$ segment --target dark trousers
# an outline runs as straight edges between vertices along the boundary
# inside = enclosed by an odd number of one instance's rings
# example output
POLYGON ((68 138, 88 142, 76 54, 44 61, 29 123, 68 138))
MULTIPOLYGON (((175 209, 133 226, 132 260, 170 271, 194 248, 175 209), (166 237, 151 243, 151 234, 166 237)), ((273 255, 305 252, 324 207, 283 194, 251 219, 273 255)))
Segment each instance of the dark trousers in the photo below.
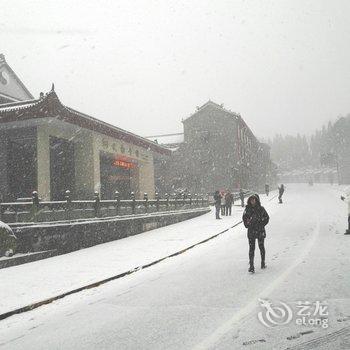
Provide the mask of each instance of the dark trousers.
POLYGON ((227 204, 226 207, 226 217, 227 215, 231 216, 232 212, 232 204, 227 204))
POLYGON ((216 219, 219 219, 220 218, 219 213, 220 215, 220 205, 215 205, 215 209, 216 219))
POLYGON ((282 203, 282 198, 283 194, 279 194, 278 200, 279 198, 279 203, 282 203))
POLYGON ((221 208, 221 214, 222 216, 226 215, 226 205, 222 205, 221 208))
POLYGON ((254 267, 254 263, 255 245, 256 239, 258 240, 258 245, 260 250, 261 258, 261 262, 264 263, 265 263, 265 255, 264 238, 258 238, 260 239, 255 238, 249 238, 249 259, 250 267, 254 267))

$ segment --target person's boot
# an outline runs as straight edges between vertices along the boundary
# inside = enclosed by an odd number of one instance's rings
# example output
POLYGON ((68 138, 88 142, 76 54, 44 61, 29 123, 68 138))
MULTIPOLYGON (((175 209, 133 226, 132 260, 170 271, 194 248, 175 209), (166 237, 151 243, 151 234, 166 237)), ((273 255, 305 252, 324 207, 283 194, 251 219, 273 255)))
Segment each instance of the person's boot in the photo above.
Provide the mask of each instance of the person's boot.
POLYGON ((267 267, 265 263, 265 261, 261 261, 261 269, 265 269, 267 267))
POLYGON ((254 265, 254 260, 250 257, 249 265, 250 265, 248 272, 253 273, 255 272, 254 265))
POLYGON ((350 235, 350 219, 347 220, 349 220, 349 224, 348 228, 344 234, 346 235, 350 235))

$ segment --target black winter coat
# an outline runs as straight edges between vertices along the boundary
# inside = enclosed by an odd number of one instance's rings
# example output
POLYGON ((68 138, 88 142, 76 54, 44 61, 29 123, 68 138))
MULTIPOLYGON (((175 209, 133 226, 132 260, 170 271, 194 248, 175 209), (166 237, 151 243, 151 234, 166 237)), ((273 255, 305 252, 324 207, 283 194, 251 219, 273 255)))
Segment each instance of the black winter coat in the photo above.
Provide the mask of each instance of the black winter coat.
POLYGON ((246 228, 248 228, 248 238, 265 238, 266 236, 265 226, 269 223, 269 216, 264 207, 262 207, 259 200, 256 195, 257 203, 254 207, 250 205, 250 201, 248 198, 248 203, 243 214, 243 221, 246 228))
POLYGON ((214 194, 215 206, 221 206, 221 200, 222 198, 220 194, 218 193, 216 193, 214 194))
POLYGON ((233 204, 234 200, 233 194, 231 193, 227 193, 225 197, 226 203, 227 206, 231 206, 233 204))

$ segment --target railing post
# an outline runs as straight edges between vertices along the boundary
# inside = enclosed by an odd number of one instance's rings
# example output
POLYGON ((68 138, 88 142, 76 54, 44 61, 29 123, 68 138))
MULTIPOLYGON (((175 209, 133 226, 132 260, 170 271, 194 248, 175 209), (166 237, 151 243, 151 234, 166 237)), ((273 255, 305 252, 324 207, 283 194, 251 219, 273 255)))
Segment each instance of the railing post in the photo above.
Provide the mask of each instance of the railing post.
POLYGON ((188 195, 190 203, 189 202, 191 208, 192 206, 192 196, 190 192, 188 195))
POLYGON ((145 206, 145 212, 148 213, 148 194, 146 193, 144 193, 144 198, 143 198, 145 202, 144 204, 145 206))
POLYGON ((94 194, 94 203, 95 217, 99 217, 100 215, 100 197, 99 192, 96 191, 94 194))
POLYGON ((114 198, 116 202, 116 207, 115 205, 116 212, 116 216, 120 215, 119 214, 120 202, 120 195, 118 191, 115 191, 115 195, 114 198))
POLYGON ((194 199, 195 207, 198 207, 198 196, 196 192, 194 195, 194 199))
POLYGON ((66 215, 66 219, 69 220, 70 218, 71 205, 72 201, 71 196, 71 192, 68 190, 67 189, 65 193, 66 205, 65 209, 66 215))
POLYGON ((174 207, 175 205, 174 210, 178 209, 177 208, 177 196, 178 195, 174 194, 174 207))
POLYGON ((155 193, 156 203, 156 209, 158 213, 159 211, 159 203, 160 197, 158 192, 155 193))
POLYGON ((185 204, 186 195, 184 192, 182 195, 182 206, 186 205, 185 204))
POLYGON ((1 204, 2 204, 3 200, 2 194, 0 194, 0 221, 3 221, 3 217, 2 219, 3 213, 3 208, 1 204))
POLYGON ((204 207, 204 195, 202 195, 201 198, 201 207, 204 207))
POLYGON ((32 194, 32 205, 33 203, 32 210, 32 218, 35 223, 38 219, 39 203, 39 196, 37 191, 33 191, 32 194))
POLYGON ((167 192, 165 195, 166 201, 166 206, 168 212, 169 209, 169 195, 167 192))
POLYGON ((135 196, 134 192, 131 192, 130 196, 132 201, 132 214, 135 214, 135 208, 136 204, 135 200, 135 196))

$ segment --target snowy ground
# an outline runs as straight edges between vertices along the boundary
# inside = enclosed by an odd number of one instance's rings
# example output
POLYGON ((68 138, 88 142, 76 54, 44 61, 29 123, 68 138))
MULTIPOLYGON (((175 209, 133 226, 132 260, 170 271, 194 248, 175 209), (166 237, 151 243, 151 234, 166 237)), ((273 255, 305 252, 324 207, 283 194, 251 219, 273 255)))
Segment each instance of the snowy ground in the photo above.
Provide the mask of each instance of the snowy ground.
MULTIPOLYGON (((241 225, 231 229, 217 238, 157 265, 99 287, 78 293, 32 311, 0 321, 0 348, 13 349, 266 349, 350 349, 350 236, 343 236, 346 226, 346 206, 339 199, 341 188, 337 186, 317 185, 310 187, 306 185, 289 185, 285 194, 285 204, 277 205, 277 199, 262 202, 272 216, 267 232, 267 270, 257 269, 256 275, 248 275, 247 254, 248 247, 245 230, 241 225), (295 312, 290 323, 269 328, 260 323, 257 314, 263 310, 257 298, 268 299, 277 306, 281 300, 295 310, 298 302, 327 302, 329 327, 295 325, 295 312)), ((0 271, 1 288, 0 292, 1 312, 26 304, 117 273, 166 255, 221 231, 239 221, 242 212, 241 208, 235 207, 234 217, 216 221, 211 214, 123 240, 102 245, 66 255, 11 268, 0 271)))
POLYGON ((220 221, 213 220, 215 214, 211 213, 180 223, 147 232, 120 240, 110 242, 67 254, 5 269, 0 270, 1 287, 0 292, 0 314, 25 306, 110 277, 149 263, 167 256, 186 248, 218 233, 241 221, 243 209, 238 207, 233 215, 220 221))

